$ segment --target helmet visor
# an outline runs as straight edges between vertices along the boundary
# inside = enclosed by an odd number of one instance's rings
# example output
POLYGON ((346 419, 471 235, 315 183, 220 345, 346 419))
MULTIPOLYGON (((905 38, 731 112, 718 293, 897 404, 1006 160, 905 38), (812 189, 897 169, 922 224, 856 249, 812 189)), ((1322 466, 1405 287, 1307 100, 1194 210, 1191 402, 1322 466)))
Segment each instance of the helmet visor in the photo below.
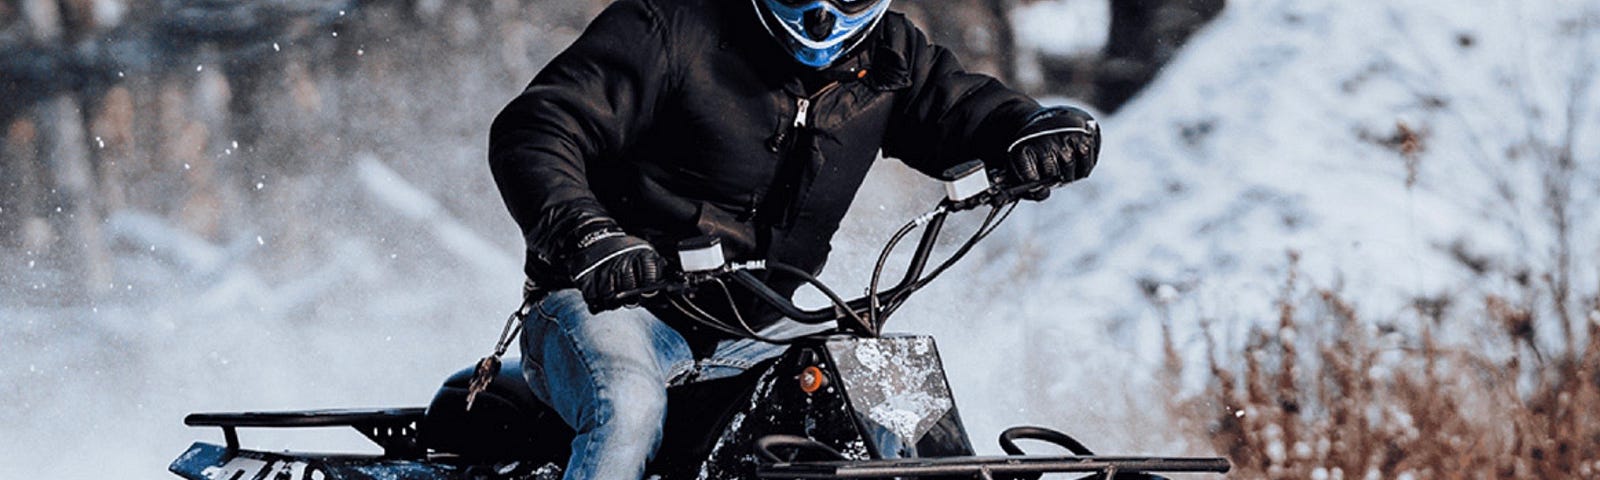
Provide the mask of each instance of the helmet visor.
MULTIPOLYGON (((847 15, 854 15, 870 9, 877 4, 885 0, 820 0, 824 3, 830 4, 839 11, 847 15)), ((777 0, 778 3, 791 8, 801 8, 818 2, 818 0, 777 0)))
POLYGON ((798 7, 789 6, 786 0, 765 0, 779 27, 792 39, 808 49, 831 49, 851 38, 860 38, 858 34, 870 29, 887 9, 890 0, 862 0, 858 3, 868 8, 854 13, 845 12, 834 6, 835 0, 807 0, 798 7), (811 24, 816 18, 826 18, 825 24, 817 25, 811 24), (822 27, 818 35, 813 36, 814 27, 822 27))
POLYGON ((802 64, 817 68, 829 65, 862 41, 888 9, 892 0, 751 0, 767 31, 802 64), (841 3, 853 8, 853 13, 840 8, 841 3))

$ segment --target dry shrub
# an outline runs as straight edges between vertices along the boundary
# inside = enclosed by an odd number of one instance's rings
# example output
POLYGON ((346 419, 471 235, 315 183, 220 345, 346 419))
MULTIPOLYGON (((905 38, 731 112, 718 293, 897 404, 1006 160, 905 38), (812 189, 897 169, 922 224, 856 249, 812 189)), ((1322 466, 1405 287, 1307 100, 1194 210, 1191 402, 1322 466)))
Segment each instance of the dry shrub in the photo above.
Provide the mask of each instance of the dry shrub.
MULTIPOLYGON (((1556 342, 1538 343, 1536 326, 1550 324, 1537 316, 1531 303, 1490 296, 1481 300, 1481 307, 1446 318, 1440 300, 1421 302, 1415 327, 1395 327, 1401 322, 1373 322, 1360 318, 1349 300, 1331 290, 1300 286, 1292 267, 1279 303, 1277 330, 1253 330, 1239 355, 1218 356, 1216 343, 1206 325, 1211 383, 1203 394, 1174 402, 1178 418, 1207 419, 1202 434, 1235 463, 1234 478, 1355 479, 1378 478, 1600 478, 1600 302, 1595 295, 1586 300, 1586 329, 1552 329, 1556 342), (1469 340, 1441 341, 1438 334, 1472 332, 1469 340), (1558 351, 1541 351, 1541 345, 1562 344, 1558 351)), ((1177 377, 1181 363, 1167 361, 1168 374, 1177 377)))

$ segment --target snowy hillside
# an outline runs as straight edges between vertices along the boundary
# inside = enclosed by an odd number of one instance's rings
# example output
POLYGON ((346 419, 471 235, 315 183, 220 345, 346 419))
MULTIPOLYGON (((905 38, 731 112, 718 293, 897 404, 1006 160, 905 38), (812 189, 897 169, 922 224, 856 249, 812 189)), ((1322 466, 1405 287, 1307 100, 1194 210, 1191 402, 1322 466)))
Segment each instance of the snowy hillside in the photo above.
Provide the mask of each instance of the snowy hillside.
POLYGON ((1276 321, 1273 302, 1284 286, 1289 251, 1298 251, 1304 282, 1346 293, 1369 318, 1414 318, 1413 300, 1462 297, 1451 314, 1472 315, 1482 311, 1481 294, 1515 292, 1520 276, 1554 271, 1565 240, 1575 291, 1594 292, 1600 258, 1600 187, 1600 70, 1600 8, 1591 2, 1239 1, 1197 38, 1145 93, 1107 122, 1103 164, 1086 184, 1070 187, 1041 208, 1021 211, 1008 227, 1010 245, 996 245, 989 273, 1046 292, 1018 305, 994 304, 990 318, 1018 317, 1047 333, 1027 333, 1031 348, 1000 356, 980 370, 1023 362, 1056 366, 1069 381, 1029 378, 1049 385, 1039 418, 1068 418, 1130 447, 1166 448, 1142 420, 1165 397, 1149 378, 1160 362, 1159 327, 1164 303, 1179 343, 1195 361, 1201 351, 1195 323, 1210 319, 1237 344, 1249 325, 1276 321), (1562 205, 1567 231, 1562 236, 1552 205, 1562 205))

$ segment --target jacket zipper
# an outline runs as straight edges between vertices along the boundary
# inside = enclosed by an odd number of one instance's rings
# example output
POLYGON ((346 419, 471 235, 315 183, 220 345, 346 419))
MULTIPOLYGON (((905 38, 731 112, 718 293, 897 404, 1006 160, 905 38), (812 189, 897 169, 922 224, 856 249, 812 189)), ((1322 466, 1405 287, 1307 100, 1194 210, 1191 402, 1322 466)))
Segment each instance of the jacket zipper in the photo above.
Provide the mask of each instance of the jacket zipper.
POLYGON ((800 97, 797 101, 798 107, 796 116, 792 126, 795 128, 804 128, 806 125, 808 112, 811 102, 808 98, 800 97))
POLYGON ((809 97, 797 97, 797 113, 792 126, 796 128, 802 128, 807 127, 808 123, 809 109, 814 100, 819 98, 823 95, 838 87, 841 82, 835 81, 826 85, 809 97))
MULTIPOLYGON (((815 101, 825 94, 838 87, 841 83, 836 81, 828 84, 809 97, 796 97, 797 110, 790 127, 782 130, 768 142, 769 150, 778 154, 781 160, 787 161, 793 149, 793 136, 798 134, 801 129, 807 128, 810 123, 810 108, 815 101)), ((748 217, 753 218, 757 217, 760 205, 765 201, 765 197, 774 192, 767 192, 752 197, 748 217)), ((793 219, 786 218, 790 215, 786 213, 778 220, 778 225, 785 226, 793 219)))
MULTIPOLYGON (((790 129, 779 137, 780 160, 793 161, 791 157, 794 147, 793 138, 784 138, 797 135, 811 123, 809 119, 812 104, 826 94, 839 86, 840 82, 835 81, 826 85, 810 96, 796 98, 797 110, 790 129)), ((796 203, 787 206, 776 224, 782 228, 786 228, 792 223, 794 211, 799 207, 796 203)), ((787 200, 798 203, 802 193, 799 190, 800 186, 795 186, 794 197, 787 200)))

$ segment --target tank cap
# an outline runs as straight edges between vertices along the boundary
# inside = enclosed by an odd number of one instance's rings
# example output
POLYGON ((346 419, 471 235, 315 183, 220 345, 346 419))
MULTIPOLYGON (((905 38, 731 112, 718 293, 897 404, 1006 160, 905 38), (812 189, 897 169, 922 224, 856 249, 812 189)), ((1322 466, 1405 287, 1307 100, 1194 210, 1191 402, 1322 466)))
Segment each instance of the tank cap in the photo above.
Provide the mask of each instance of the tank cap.
POLYGON ((950 201, 957 202, 971 198, 988 189, 990 185, 981 161, 975 160, 957 165, 943 172, 947 196, 950 201))
POLYGON ((678 243, 678 257, 681 268, 686 273, 713 271, 720 268, 725 264, 725 260, 719 238, 712 236, 701 236, 683 240, 678 243))

